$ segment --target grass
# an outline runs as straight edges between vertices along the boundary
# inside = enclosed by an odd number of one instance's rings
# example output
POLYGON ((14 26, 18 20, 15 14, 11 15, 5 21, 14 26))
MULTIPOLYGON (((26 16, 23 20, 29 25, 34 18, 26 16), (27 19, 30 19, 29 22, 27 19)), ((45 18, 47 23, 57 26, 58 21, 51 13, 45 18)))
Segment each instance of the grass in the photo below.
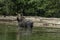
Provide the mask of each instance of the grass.
MULTIPOLYGON (((35 27, 34 26, 32 35, 28 36, 29 37, 24 36, 19 39, 24 40, 60 40, 60 28, 54 28, 42 27, 35 27)), ((0 24, 0 40, 6 40, 4 39, 9 40, 16 40, 16 38, 17 26, 15 25, 10 25, 4 24, 0 24), (7 33, 5 33, 6 31, 7 29, 7 33), (6 37, 5 38, 5 36, 6 36, 6 37)))

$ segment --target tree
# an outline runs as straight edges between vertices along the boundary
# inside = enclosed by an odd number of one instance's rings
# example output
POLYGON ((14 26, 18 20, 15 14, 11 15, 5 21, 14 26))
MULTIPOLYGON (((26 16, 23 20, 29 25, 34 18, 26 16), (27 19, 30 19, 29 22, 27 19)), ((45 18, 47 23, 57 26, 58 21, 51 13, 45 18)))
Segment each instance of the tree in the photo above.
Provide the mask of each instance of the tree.
POLYGON ((14 7, 12 8, 16 9, 14 11, 18 12, 16 13, 20 12, 24 14, 25 16, 26 14, 29 15, 31 13, 35 13, 35 11, 37 7, 37 2, 36 1, 26 0, 12 0, 13 4, 14 2, 14 7), (32 10, 32 11, 31 12, 31 10, 32 10))
MULTIPOLYGON (((60 14, 59 14, 60 13, 60 0, 5 0, 1 2, 2 5, 4 4, 4 6, 0 7, 0 10, 3 10, 3 11, 0 12, 3 13, 4 10, 4 13, 9 14, 9 15, 16 15, 16 13, 20 13, 21 12, 23 15, 30 16, 31 15, 31 16, 36 16, 37 15, 37 16, 44 16, 44 17, 60 17, 60 14), (58 15, 59 15, 59 16, 58 15)), ((1 6, 1 5, 0 6, 1 6)))

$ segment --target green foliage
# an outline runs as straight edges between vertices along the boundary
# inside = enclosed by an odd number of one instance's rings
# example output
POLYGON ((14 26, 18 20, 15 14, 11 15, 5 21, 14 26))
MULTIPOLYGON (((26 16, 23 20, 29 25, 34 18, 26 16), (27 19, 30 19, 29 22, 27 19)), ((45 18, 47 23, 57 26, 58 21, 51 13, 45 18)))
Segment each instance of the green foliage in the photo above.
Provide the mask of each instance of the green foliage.
POLYGON ((3 13, 11 15, 16 15, 16 13, 21 13, 26 16, 38 16, 51 17, 60 17, 60 0, 2 0, 4 1, 0 0, 0 14, 4 14, 3 13))

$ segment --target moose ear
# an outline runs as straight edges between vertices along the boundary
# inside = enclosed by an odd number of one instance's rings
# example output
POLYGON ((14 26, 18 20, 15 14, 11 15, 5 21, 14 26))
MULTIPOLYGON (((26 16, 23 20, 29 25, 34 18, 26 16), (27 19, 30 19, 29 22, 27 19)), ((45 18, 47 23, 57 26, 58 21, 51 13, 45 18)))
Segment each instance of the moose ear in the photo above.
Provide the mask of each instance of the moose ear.
POLYGON ((21 15, 22 14, 18 14, 16 15, 20 17, 21 15))

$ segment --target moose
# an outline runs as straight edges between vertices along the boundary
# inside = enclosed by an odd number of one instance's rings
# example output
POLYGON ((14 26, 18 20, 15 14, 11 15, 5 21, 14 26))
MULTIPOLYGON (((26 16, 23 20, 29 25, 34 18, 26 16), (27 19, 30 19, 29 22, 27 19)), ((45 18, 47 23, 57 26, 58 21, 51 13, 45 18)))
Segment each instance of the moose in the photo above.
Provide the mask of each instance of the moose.
POLYGON ((25 29, 26 30, 30 30, 28 31, 32 32, 33 24, 34 23, 30 20, 24 18, 26 17, 24 17, 19 14, 18 13, 17 19, 18 23, 18 27, 22 30, 25 29))

